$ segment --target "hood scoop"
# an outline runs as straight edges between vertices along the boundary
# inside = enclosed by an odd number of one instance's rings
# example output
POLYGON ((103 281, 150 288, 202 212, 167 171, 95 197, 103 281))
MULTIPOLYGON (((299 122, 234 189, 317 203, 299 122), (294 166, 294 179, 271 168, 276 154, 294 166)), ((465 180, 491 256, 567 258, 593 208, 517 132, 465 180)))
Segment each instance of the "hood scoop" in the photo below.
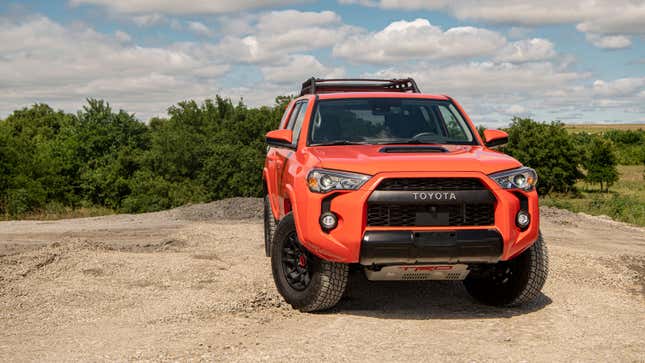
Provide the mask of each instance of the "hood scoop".
POLYGON ((379 152, 384 153, 442 153, 449 151, 443 147, 439 146, 387 146, 380 149, 379 152))

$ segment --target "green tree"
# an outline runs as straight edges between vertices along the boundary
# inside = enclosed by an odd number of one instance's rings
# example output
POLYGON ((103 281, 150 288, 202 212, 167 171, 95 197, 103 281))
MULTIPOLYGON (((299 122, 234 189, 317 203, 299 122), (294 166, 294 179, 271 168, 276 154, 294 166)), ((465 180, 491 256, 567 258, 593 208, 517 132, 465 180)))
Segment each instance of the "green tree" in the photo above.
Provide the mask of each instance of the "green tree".
POLYGON ((74 123, 73 116, 54 110, 43 104, 38 104, 15 111, 0 123, 0 167, 2 174, 0 178, 0 212, 11 215, 23 214, 44 207, 48 202, 73 203, 76 199, 74 192, 74 182, 77 176, 73 165, 74 161, 66 150, 65 136, 74 123))
POLYGON ((617 164, 612 142, 596 136, 591 143, 587 154, 584 160, 583 165, 587 172, 585 180, 592 184, 599 183, 601 191, 608 191, 610 186, 618 180, 619 176, 616 166, 617 164))
POLYGON ((573 139, 559 122, 545 123, 537 122, 531 119, 515 117, 507 131, 509 135, 509 143, 501 150, 516 158, 525 165, 536 169, 539 177, 537 188, 541 194, 547 194, 553 192, 568 192, 575 189, 574 185, 576 181, 584 176, 578 168, 582 159, 579 150, 575 147, 573 139))
POLYGON ((0 212, 6 216, 14 216, 52 207, 100 206, 126 212, 146 212, 174 207, 184 204, 236 196, 261 196, 261 175, 265 151, 264 134, 277 127, 291 96, 279 96, 274 107, 249 108, 241 101, 235 104, 229 99, 216 96, 213 100, 181 102, 168 108, 168 117, 154 117, 146 125, 124 110, 115 111, 103 100, 90 99, 77 114, 67 114, 39 104, 13 112, 6 120, 0 120, 0 212))
POLYGON ((148 128, 131 114, 121 110, 115 113, 108 103, 101 100, 88 99, 87 103, 77 115, 77 125, 74 136, 68 141, 76 146, 75 157, 82 165, 79 179, 82 198, 87 204, 104 206, 115 209, 119 208, 122 200, 131 193, 128 181, 140 167, 142 151, 148 149, 150 142, 150 136, 148 128))

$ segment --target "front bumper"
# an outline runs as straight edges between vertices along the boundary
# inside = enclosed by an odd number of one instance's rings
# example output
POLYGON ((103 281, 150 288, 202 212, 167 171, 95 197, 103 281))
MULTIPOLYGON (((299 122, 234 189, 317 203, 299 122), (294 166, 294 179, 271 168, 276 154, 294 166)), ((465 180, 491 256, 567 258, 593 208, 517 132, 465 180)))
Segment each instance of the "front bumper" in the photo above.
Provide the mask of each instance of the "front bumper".
POLYGON ((463 229, 451 231, 369 231, 364 234, 362 242, 360 257, 360 264, 365 265, 433 263, 493 263, 499 260, 503 251, 503 240, 499 232, 493 229, 484 229, 476 230, 463 229))
MULTIPOLYGON (((304 181, 296 187, 297 191, 292 194, 294 203, 293 209, 299 236, 304 246, 320 257, 331 261, 347 263, 368 263, 372 260, 386 261, 377 255, 383 251, 382 247, 374 246, 363 249, 369 242, 364 241, 366 236, 378 236, 380 232, 403 232, 399 235, 383 234, 379 236, 397 236, 389 239, 394 243, 409 244, 406 248, 398 244, 393 249, 405 249, 398 258, 409 261, 428 262, 435 253, 442 259, 461 261, 460 257, 472 262, 492 262, 511 259, 532 245, 538 237, 539 223, 538 197, 536 192, 512 191, 502 189, 485 174, 477 172, 384 172, 373 176, 360 190, 338 192, 330 199, 330 194, 319 194, 310 192, 304 181), (482 226, 390 227, 367 226, 366 220, 368 200, 379 183, 385 178, 423 178, 431 178, 479 178, 495 198, 494 224, 482 226), (455 244, 450 247, 429 249, 420 242, 410 237, 411 232, 443 232, 464 234, 473 233, 488 236, 487 231, 493 231, 501 241, 501 253, 498 245, 485 247, 472 245, 474 249, 487 249, 484 257, 468 256, 467 243, 453 242, 449 239, 434 243, 455 244), (325 232, 318 223, 324 203, 328 203, 327 208, 338 216, 337 228, 325 232), (530 214, 531 224, 524 231, 516 226, 515 218, 522 202, 530 214), (518 193, 523 196, 524 202, 518 197, 518 193), (419 259, 414 255, 423 257, 419 259)), ((489 237, 485 237, 484 244, 490 243, 489 237)))

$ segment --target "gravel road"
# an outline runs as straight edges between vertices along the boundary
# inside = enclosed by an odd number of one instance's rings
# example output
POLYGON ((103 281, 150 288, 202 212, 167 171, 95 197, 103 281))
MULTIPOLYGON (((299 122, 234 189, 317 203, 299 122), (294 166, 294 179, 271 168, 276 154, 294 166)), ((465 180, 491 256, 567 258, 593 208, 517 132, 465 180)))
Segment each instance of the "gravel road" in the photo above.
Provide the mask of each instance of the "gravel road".
POLYGON ((22 221, 0 222, 0 361, 195 360, 218 361, 502 361, 613 361, 644 362, 645 354, 645 230, 609 220, 550 208, 542 208, 542 229, 550 251, 551 271, 543 295, 534 305, 513 309, 492 308, 474 303, 458 282, 367 282, 359 272, 351 276, 348 296, 331 312, 312 314, 294 312, 277 294, 272 281, 268 259, 263 254, 261 200, 238 198, 155 213, 52 221, 22 221))

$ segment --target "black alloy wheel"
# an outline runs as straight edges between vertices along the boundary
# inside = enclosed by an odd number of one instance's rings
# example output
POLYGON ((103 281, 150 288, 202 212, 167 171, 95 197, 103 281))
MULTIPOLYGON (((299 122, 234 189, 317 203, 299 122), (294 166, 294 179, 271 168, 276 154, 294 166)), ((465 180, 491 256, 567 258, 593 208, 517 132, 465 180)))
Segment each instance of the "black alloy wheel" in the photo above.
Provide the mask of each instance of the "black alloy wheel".
POLYGON ((286 279, 289 285, 296 290, 301 291, 306 289, 311 280, 311 265, 308 261, 312 258, 308 251, 303 248, 298 241, 295 231, 289 234, 288 239, 283 245, 282 256, 283 271, 286 279))

